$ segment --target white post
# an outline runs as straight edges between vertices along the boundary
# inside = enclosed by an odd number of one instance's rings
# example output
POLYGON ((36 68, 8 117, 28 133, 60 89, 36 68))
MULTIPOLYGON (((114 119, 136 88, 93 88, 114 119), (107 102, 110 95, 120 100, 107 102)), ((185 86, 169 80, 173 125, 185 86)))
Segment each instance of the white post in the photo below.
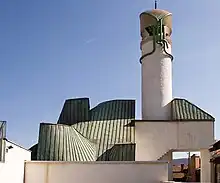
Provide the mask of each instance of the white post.
POLYGON ((201 163, 201 172, 200 181, 204 183, 207 182, 205 183, 211 182, 211 173, 210 158, 210 156, 211 158, 210 153, 208 149, 202 149, 201 151, 200 149, 201 163))

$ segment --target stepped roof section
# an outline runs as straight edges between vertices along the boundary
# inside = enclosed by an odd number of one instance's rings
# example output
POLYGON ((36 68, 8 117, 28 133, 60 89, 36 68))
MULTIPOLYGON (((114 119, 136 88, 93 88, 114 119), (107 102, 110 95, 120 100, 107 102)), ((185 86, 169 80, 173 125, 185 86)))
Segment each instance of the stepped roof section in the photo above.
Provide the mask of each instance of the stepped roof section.
MULTIPOLYGON (((134 125, 129 125, 135 118, 135 100, 113 100, 104 102, 99 104, 90 110, 89 99, 87 98, 79 98, 77 99, 70 99, 65 101, 64 105, 59 118, 57 124, 41 123, 38 143, 31 148, 32 152, 32 160, 63 161, 135 161, 135 142, 134 125)), ((171 113, 172 121, 214 121, 214 118, 209 114, 195 105, 184 99, 176 98, 171 102, 172 108, 171 113)))
POLYGON ((135 119, 135 100, 113 100, 104 102, 99 104, 94 108, 90 109, 88 98, 82 98, 78 99, 74 99, 66 100, 57 123, 52 125, 41 123, 38 144, 32 147, 32 160, 70 161, 74 159, 66 156, 72 154, 73 157, 79 157, 76 161, 94 161, 94 157, 98 161, 106 161, 110 160, 115 161, 116 159, 123 161, 133 161, 134 159, 133 155, 129 155, 134 145, 134 127, 125 126, 135 119), (81 148, 77 148, 79 143, 75 140, 76 136, 79 141, 96 144, 87 148, 85 143, 84 147, 81 143, 81 148), (92 147, 96 148, 91 151, 87 151, 92 147), (73 134, 70 129, 70 128, 75 130, 73 134), (71 146, 69 138, 72 140, 71 146), (117 149, 117 153, 114 153, 115 149, 117 149), (90 157, 93 153, 93 158, 90 157), (116 145, 118 144, 125 144, 123 145, 116 145), (65 128, 61 127, 65 125, 65 128), (81 134, 78 136, 75 134, 81 134), (81 155, 83 152, 84 156, 81 155), (113 157, 117 158, 113 159, 113 157))

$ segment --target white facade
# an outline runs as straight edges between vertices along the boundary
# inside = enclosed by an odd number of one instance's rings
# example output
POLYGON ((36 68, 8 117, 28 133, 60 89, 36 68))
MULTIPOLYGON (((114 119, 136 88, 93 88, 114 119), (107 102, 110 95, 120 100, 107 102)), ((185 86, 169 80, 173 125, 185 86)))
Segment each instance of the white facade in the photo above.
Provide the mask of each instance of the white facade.
MULTIPOLYGON (((164 13, 164 11, 160 10, 152 13, 143 19, 144 26, 142 26, 142 40, 141 44, 142 56, 141 62, 142 66, 142 121, 135 121, 135 135, 136 145, 135 162, 46 162, 25 162, 25 176, 24 183, 71 183, 69 182, 86 183, 88 182, 93 183, 101 182, 110 183, 132 183, 136 182, 141 183, 155 183, 165 181, 172 180, 172 152, 179 151, 201 151, 201 182, 211 182, 210 165, 210 155, 208 151, 209 146, 214 142, 214 121, 171 121, 172 83, 172 69, 171 40, 170 38, 172 29, 170 16, 163 32, 157 33, 156 38, 145 31, 145 26, 151 26, 153 21, 157 27, 159 25, 155 20, 159 21, 159 17, 153 16, 155 12, 164 13), (162 34, 166 35, 166 39, 160 37, 162 34), (166 160, 167 162, 161 161, 166 160)), ((22 162, 24 157, 20 162, 22 162)))
MULTIPOLYGON (((172 62, 170 57, 166 54, 165 54, 161 45, 156 45, 156 49, 154 53, 143 58, 142 63, 142 120, 170 120, 170 114, 171 108, 170 103, 172 99, 172 62)), ((149 53, 153 50, 153 40, 149 40, 142 43, 142 55, 149 53)), ((170 55, 171 53, 171 46, 168 42, 169 49, 165 48, 170 55)))
POLYGON ((211 182, 211 165, 210 160, 211 156, 208 148, 206 149, 202 149, 200 150, 201 162, 201 180, 204 182, 211 182))
POLYGON ((25 178, 24 183, 74 183, 72 182, 81 183, 114 183, 160 183, 160 181, 164 181, 168 180, 168 164, 165 162, 83 162, 25 162, 25 178))
POLYGON ((135 122, 136 155, 136 161, 153 161, 162 159, 170 161, 172 158, 165 159, 169 157, 170 153, 177 151, 187 151, 185 152, 194 151, 201 151, 201 182, 211 182, 210 164, 209 162, 210 158, 210 154, 208 150, 209 146, 214 142, 214 122, 210 121, 187 121, 183 122, 167 121, 158 122, 152 121, 143 121, 139 122, 135 122))
POLYGON ((0 183, 23 183, 24 175, 24 164, 25 160, 31 160, 31 152, 11 142, 7 141, 6 140, 5 158, 5 162, 0 162, 0 183), (8 148, 9 146, 10 148, 10 149, 8 148))
MULTIPOLYGON (((210 159, 208 148, 214 141, 214 121, 172 121, 171 117, 172 111, 171 107, 172 95, 172 62, 171 47, 172 43, 171 39, 172 27, 172 15, 167 11, 155 9, 155 10, 145 12, 140 15, 140 23, 142 40, 141 41, 141 47, 142 55, 141 59, 142 75, 142 121, 135 121, 135 128, 136 152, 136 161, 147 161, 166 160, 172 162, 172 152, 179 151, 201 151, 201 182, 210 182, 211 180, 209 159, 210 159)), ((169 177, 169 181, 173 178, 169 177)))
POLYGON ((176 121, 167 122, 161 121, 163 122, 147 121, 143 121, 139 122, 135 122, 136 155, 136 161, 154 161, 159 159, 170 150, 177 151, 200 151, 200 149, 204 149, 209 148, 210 144, 214 143, 214 123, 210 121, 198 121, 174 122, 176 121))

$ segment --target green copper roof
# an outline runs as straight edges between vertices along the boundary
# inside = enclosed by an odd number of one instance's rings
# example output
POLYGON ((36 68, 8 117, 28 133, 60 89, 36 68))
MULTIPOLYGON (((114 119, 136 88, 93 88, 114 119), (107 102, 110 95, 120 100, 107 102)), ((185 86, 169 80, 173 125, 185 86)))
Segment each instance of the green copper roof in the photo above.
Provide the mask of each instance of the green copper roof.
MULTIPOLYGON (((115 144, 120 143, 124 143, 133 142, 134 144, 134 128, 132 127, 124 127, 131 121, 127 120, 119 119, 119 120, 99 121, 95 121, 87 123, 79 123, 76 125, 74 125, 74 127, 89 139, 96 142, 97 144, 97 155, 98 157, 102 155, 106 151, 114 146, 115 144)), ((103 161, 107 159, 109 157, 102 156, 103 161)))
POLYGON ((89 102, 89 98, 78 98, 76 99, 70 99, 65 101, 64 105, 59 118, 58 120, 58 124, 70 124, 68 125, 74 124, 80 122, 90 121, 89 120, 89 113, 90 107, 89 102))
POLYGON ((41 123, 40 128, 40 132, 38 144, 37 159, 39 160, 43 160, 66 161, 95 161, 96 159, 96 145, 90 141, 77 131, 73 126, 61 125, 49 124, 41 123))
MULTIPOLYGON (((70 161, 95 161, 93 160, 106 161, 109 159, 113 159, 114 156, 108 158, 109 153, 104 153, 111 149, 116 144, 130 143, 134 143, 134 128, 125 126, 132 120, 135 118, 135 100, 114 100, 101 103, 92 109, 86 112, 89 106, 87 97, 82 99, 68 100, 65 103, 58 121, 59 125, 47 124, 41 124, 37 152, 37 156, 33 155, 32 157, 38 160, 70 161), (86 120, 79 122, 79 119, 86 120), (86 114, 85 118, 81 114, 86 114), (81 113, 78 110, 83 109, 81 113), (74 114, 79 112, 80 114, 74 114)), ((131 157, 134 157, 132 148, 129 146, 125 146, 129 148, 117 148, 119 152, 115 160, 119 160, 119 156, 121 161, 130 159, 131 160, 135 160, 131 157), (120 153, 124 153, 123 157, 120 153)), ((32 147, 33 151, 34 147, 32 147)))
POLYGON ((131 143, 127 144, 116 144, 110 149, 109 149, 100 156, 97 160, 98 161, 135 161, 135 145, 134 143, 131 143))
MULTIPOLYGON (((97 143, 97 153, 98 157, 102 155, 106 151, 111 148, 114 144, 121 143, 135 142, 134 135, 134 127, 125 127, 131 120, 135 119, 135 100, 113 100, 111 101, 104 102, 98 105, 90 111, 90 121, 86 123, 78 123, 74 125, 75 129, 76 129, 86 137, 97 143)), ((104 155, 102 158, 103 161, 107 159, 104 155)))
MULTIPOLYGON (((32 152, 32 160, 66 161, 135 161, 135 143, 134 126, 130 125, 131 121, 135 119, 135 100, 114 100, 101 103, 90 110, 88 98, 82 98, 80 99, 74 99, 66 100, 58 121, 58 124, 48 124, 42 123, 40 126, 40 130, 38 143, 31 148, 32 152)), ((172 108, 171 112, 172 120, 178 121, 185 120, 191 121, 196 120, 200 121, 203 120, 214 121, 213 117, 195 105, 184 99, 174 99, 171 104, 172 108)))
POLYGON ((191 121, 189 120, 196 121, 194 120, 203 121, 214 121, 215 119, 209 114, 197 106, 188 101, 189 100, 177 98, 172 101, 172 120, 186 120, 191 121))

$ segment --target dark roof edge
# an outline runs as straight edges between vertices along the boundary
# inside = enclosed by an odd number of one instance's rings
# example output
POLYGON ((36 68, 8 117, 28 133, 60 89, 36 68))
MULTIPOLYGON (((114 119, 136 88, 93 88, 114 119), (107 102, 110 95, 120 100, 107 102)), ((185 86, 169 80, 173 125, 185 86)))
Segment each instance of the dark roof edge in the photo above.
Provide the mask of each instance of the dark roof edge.
POLYGON ((214 121, 206 119, 202 120, 192 120, 188 119, 190 120, 186 119, 181 119, 183 120, 131 120, 131 122, 124 126, 135 126, 135 122, 139 122, 137 123, 144 122, 197 122, 195 121, 202 122, 214 122, 214 121))
POLYGON ((7 139, 8 138, 4 138, 2 139, 14 145, 16 145, 16 146, 21 148, 27 151, 32 152, 32 151, 14 142, 7 139))
POLYGON ((93 107, 90 109, 90 111, 95 108, 100 106, 101 105, 112 102, 119 101, 131 101, 135 103, 136 103, 136 99, 111 99, 103 101, 102 102, 97 104, 93 107))
POLYGON ((69 98, 64 101, 70 101, 75 100, 73 101, 80 100, 88 100, 89 102, 89 97, 81 97, 77 98, 69 98))
POLYGON ((32 150, 31 149, 37 146, 38 146, 38 142, 36 143, 29 148, 29 149, 32 153, 32 150))

